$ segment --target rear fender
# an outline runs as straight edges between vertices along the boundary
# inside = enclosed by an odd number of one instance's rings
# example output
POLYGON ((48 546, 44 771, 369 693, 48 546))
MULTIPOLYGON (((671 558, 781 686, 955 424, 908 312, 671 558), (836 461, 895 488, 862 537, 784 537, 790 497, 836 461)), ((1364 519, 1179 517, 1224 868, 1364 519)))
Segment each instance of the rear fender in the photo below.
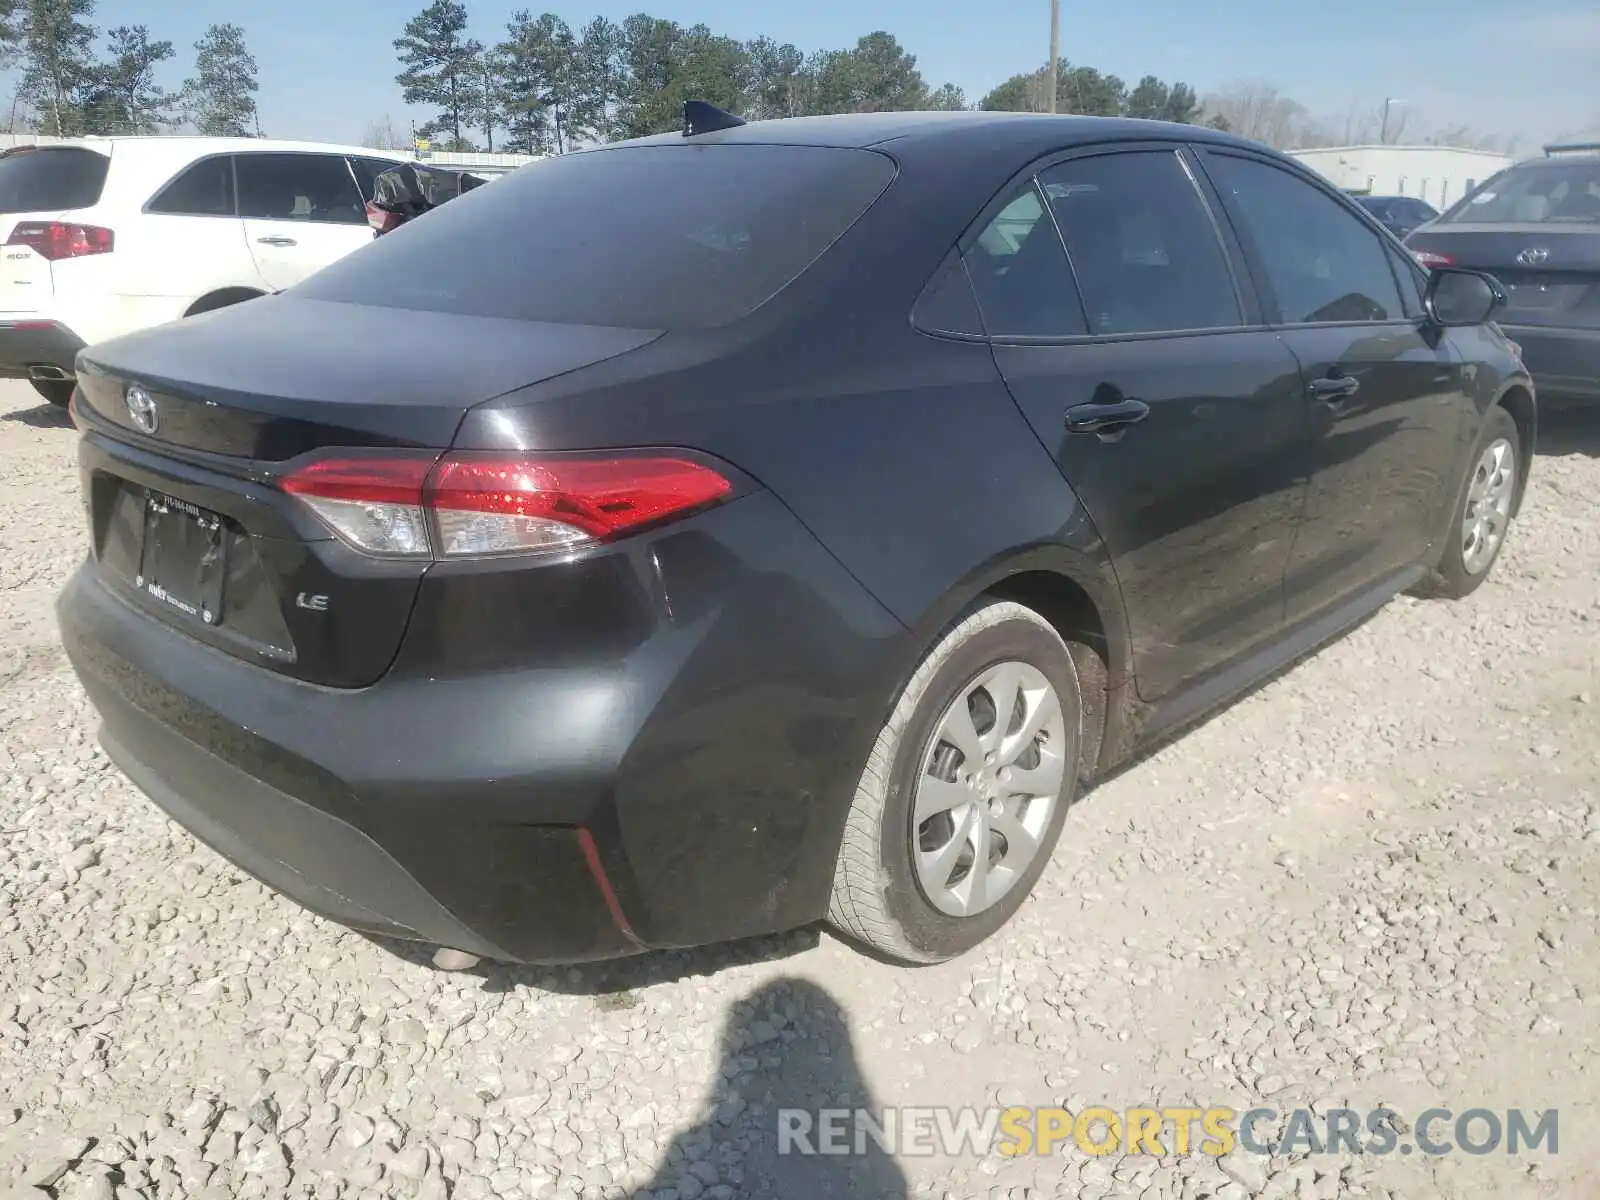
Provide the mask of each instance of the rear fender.
POLYGON ((1125 611, 1111 561, 1097 536, 1082 549, 1057 542, 1026 544, 997 555, 969 572, 914 623, 907 639, 908 653, 883 704, 885 720, 920 661, 960 618, 986 595, 1007 595, 1008 586, 1033 576, 1057 576, 1077 586, 1094 606, 1102 632, 1101 643, 1074 654, 1084 688, 1086 740, 1085 780, 1103 772, 1126 756, 1130 725, 1125 699, 1133 690, 1124 686, 1134 674, 1125 611))

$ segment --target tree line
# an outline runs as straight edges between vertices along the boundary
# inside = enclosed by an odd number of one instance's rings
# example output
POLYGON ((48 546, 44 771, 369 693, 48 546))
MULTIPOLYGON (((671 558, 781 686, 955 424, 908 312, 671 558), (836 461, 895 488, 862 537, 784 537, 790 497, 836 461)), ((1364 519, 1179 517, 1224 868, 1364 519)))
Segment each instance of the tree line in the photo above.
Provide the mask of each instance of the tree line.
POLYGON ((57 136, 163 133, 191 126, 200 133, 225 136, 259 135, 255 94, 258 89, 257 65, 245 45, 243 28, 231 23, 213 24, 194 45, 194 70, 179 90, 169 91, 156 83, 156 69, 177 54, 171 40, 153 40, 146 25, 119 25, 103 33, 93 22, 96 0, 0 0, 0 65, 20 69, 20 80, 8 125, 13 132, 22 129, 57 136))
MULTIPOLYGON (((494 40, 473 38, 462 0, 434 0, 407 23, 395 44, 400 70, 396 77, 408 105, 427 106, 435 114, 416 130, 444 150, 488 149, 533 154, 559 153, 572 146, 666 132, 679 127, 684 99, 702 99, 752 119, 838 113, 972 107, 962 89, 948 82, 935 86, 924 77, 914 56, 888 31, 869 32, 849 48, 808 51, 764 36, 743 42, 717 33, 703 23, 690 26, 639 12, 618 23, 598 16, 574 28, 558 14, 518 10, 494 40)), ((1113 75, 1061 62, 1058 74, 1058 111, 1195 121, 1201 109, 1191 87, 1147 76, 1131 87, 1113 75)), ((984 109, 1047 108, 1045 69, 1009 79, 977 102, 984 109)), ((367 140, 394 147, 408 143, 386 118, 370 127, 367 140)))

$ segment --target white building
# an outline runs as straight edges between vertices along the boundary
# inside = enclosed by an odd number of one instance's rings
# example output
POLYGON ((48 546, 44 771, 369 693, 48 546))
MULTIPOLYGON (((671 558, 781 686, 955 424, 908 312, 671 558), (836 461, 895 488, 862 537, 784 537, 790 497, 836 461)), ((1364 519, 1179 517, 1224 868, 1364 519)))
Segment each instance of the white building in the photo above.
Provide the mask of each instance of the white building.
POLYGON ((1483 180, 1514 163, 1507 155, 1442 146, 1361 145, 1289 151, 1291 155, 1341 188, 1355 193, 1379 195, 1402 195, 1420 198, 1441 211, 1483 180))
POLYGON ((483 177, 503 174, 536 160, 544 156, 503 153, 429 151, 418 151, 418 158, 439 167, 466 172, 483 177))

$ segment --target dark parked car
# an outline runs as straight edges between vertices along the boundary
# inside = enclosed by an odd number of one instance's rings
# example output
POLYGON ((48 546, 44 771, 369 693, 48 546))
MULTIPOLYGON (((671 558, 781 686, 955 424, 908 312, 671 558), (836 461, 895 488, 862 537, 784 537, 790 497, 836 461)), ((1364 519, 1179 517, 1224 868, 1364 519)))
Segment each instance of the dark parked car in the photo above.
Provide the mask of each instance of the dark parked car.
POLYGON ((1438 217, 1438 211, 1424 201, 1412 197, 1363 195, 1356 197, 1357 202, 1397 236, 1403 238, 1422 225, 1438 217))
POLYGON ((1492 272, 1508 294, 1507 310, 1496 320, 1518 345, 1543 399, 1600 401, 1600 144, 1548 147, 1544 157, 1519 163, 1487 180, 1431 224, 1406 240, 1419 261, 1431 267, 1468 267, 1492 272))
POLYGON ((81 355, 74 406, 93 549, 58 604, 64 639, 118 765, 182 824, 273 886, 347 924, 452 949, 449 959, 574 960, 731 939, 820 920, 905 962, 950 957, 998 930, 1034 886, 1081 788, 1350 626, 1406 588, 1459 598, 1483 581, 1517 512, 1535 430, 1531 383, 1494 325, 1495 283, 1473 272, 1425 272, 1351 200, 1284 156, 1196 126, 994 113, 887 113, 738 124, 560 156, 454 200, 280 295, 96 346, 81 355))

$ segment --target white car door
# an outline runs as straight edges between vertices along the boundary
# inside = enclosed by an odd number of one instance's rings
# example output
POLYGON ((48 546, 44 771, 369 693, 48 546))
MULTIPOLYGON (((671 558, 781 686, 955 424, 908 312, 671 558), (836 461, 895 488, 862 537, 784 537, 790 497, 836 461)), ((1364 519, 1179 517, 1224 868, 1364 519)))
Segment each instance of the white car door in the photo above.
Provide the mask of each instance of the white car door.
POLYGON ((267 285, 274 290, 285 289, 372 240, 373 232, 366 219, 364 201, 345 157, 334 152, 244 152, 235 155, 239 208, 250 250, 267 285))
POLYGON ((206 295, 222 288, 259 286, 262 282, 235 208, 232 157, 224 154, 200 159, 173 178, 148 201, 139 220, 118 231, 116 252, 123 269, 121 291, 129 295, 171 297, 179 310, 206 295))

